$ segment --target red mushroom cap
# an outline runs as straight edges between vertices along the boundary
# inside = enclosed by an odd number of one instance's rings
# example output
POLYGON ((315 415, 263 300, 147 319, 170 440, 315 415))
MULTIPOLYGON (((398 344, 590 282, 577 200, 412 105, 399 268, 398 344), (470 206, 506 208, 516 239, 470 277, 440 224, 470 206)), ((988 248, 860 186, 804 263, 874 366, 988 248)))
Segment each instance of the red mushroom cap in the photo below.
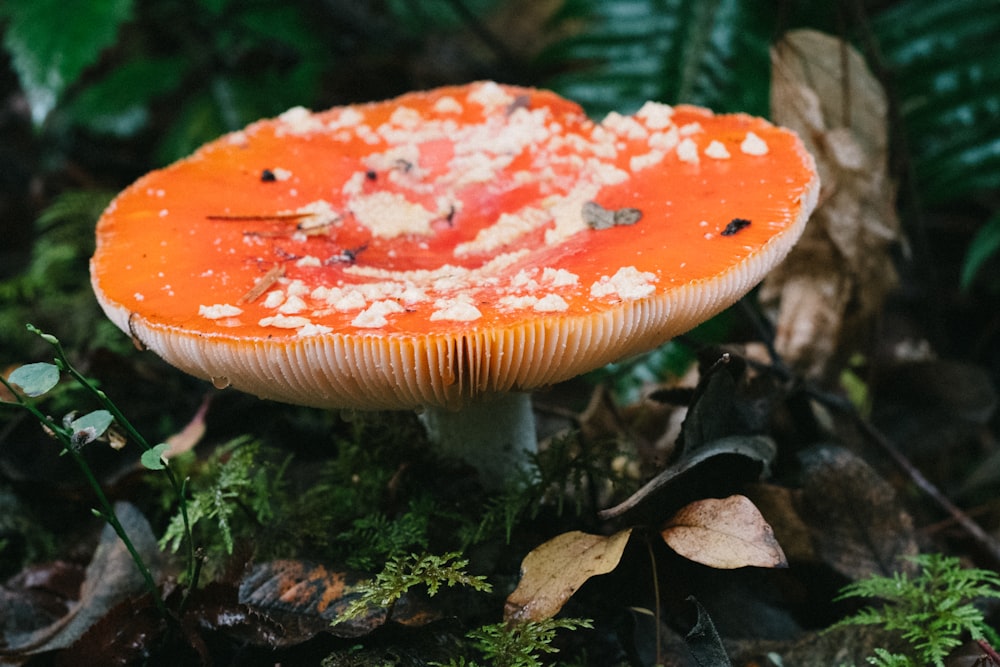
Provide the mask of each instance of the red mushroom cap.
POLYGON ((812 160, 795 134, 748 115, 717 115, 700 108, 649 103, 632 117, 612 114, 599 124, 589 120, 577 105, 549 92, 484 82, 406 95, 390 101, 312 113, 298 108, 207 144, 187 159, 146 175, 119 195, 99 220, 91 280, 98 300, 114 323, 169 362, 192 374, 276 400, 314 406, 368 408, 456 406, 472 397, 554 383, 657 345, 723 310, 753 287, 796 241, 817 199, 818 181, 812 160))

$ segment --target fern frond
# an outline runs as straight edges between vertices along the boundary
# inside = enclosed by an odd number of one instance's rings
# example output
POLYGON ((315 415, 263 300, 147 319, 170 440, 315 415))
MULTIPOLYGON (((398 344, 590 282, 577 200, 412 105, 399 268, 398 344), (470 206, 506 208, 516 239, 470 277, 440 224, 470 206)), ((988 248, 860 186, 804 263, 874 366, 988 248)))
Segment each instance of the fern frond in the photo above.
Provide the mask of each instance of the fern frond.
POLYGON ((875 18, 872 27, 887 65, 891 68, 891 82, 898 97, 920 191, 930 201, 956 200, 973 192, 1000 187, 1000 113, 1000 64, 993 46, 1000 38, 1000 12, 987 10, 981 0, 956 0, 952 2, 927 2, 923 0, 908 0, 895 4, 875 18))
POLYGON ((546 85, 583 104, 592 115, 603 115, 610 111, 632 112, 647 100, 701 104, 722 111, 745 111, 761 115, 766 114, 769 82, 767 6, 740 0, 577 0, 573 5, 573 17, 585 21, 585 29, 545 51, 541 59, 548 68, 563 71, 546 85))

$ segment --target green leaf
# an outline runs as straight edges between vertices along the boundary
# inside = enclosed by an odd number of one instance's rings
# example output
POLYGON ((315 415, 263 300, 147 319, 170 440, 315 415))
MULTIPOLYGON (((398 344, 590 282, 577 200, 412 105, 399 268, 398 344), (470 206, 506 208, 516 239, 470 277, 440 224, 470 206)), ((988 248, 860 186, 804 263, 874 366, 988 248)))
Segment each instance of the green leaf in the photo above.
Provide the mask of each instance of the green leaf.
POLYGON ((96 410, 74 420, 70 425, 76 441, 78 445, 83 445, 88 444, 103 435, 113 422, 114 418, 108 410, 96 410))
POLYGON ((407 0, 388 0, 386 8, 392 16, 394 24, 401 26, 409 33, 415 35, 426 35, 429 30, 437 31, 454 30, 462 26, 468 18, 455 10, 459 5, 469 14, 476 16, 483 16, 492 8, 498 4, 497 0, 467 0, 460 4, 446 0, 423 0, 418 3, 407 0))
POLYGON ((24 365, 14 370, 8 377, 9 382, 20 387, 27 396, 34 398, 42 395, 48 392, 59 382, 60 376, 59 370, 54 364, 41 362, 24 365))
POLYGON ((695 103, 721 111, 743 111, 766 114, 769 79, 769 29, 764 5, 743 0, 579 0, 573 10, 590 25, 578 35, 563 41, 543 55, 544 64, 568 71, 546 83, 564 95, 581 103, 595 116, 614 110, 630 113, 650 99, 671 103, 695 103))
POLYGON ((980 0, 955 0, 951 2, 928 2, 924 0, 907 0, 894 4, 875 18, 872 25, 885 61, 892 73, 893 91, 897 97, 921 195, 930 202, 954 201, 971 193, 1000 187, 1000 63, 993 46, 1000 38, 1000 5, 995 0, 985 4, 980 0))
POLYGON ((1000 250, 1000 214, 996 214, 979 230, 972 240, 968 249, 962 266, 961 279, 961 286, 963 290, 968 290, 984 265, 991 258, 996 256, 1000 250))
POLYGON ((166 464, 164 456, 165 452, 171 447, 166 443, 160 443, 148 450, 143 452, 140 458, 141 464, 146 468, 150 470, 162 470, 166 468, 166 464))
POLYGON ((215 76, 207 87, 190 96, 181 108, 158 149, 158 162, 168 163, 190 154, 203 144, 216 138, 226 132, 237 130, 258 119, 277 115, 292 106, 303 103, 311 97, 316 84, 318 71, 312 61, 306 60, 299 66, 286 71, 276 68, 268 68, 245 77, 215 76))
POLYGON ((227 128, 210 94, 204 90, 187 99, 175 115, 175 120, 162 139, 157 151, 157 162, 167 164, 190 154, 202 144, 215 138, 225 132, 227 128))
POLYGON ((120 25, 132 16, 132 0, 94 0, 66 2, 62 0, 7 0, 2 9, 3 17, 8 20, 3 44, 11 56, 13 66, 30 105, 32 118, 36 126, 42 125, 65 91, 89 65, 93 64, 104 49, 114 43, 120 25))
POLYGON ((188 71, 188 63, 185 59, 175 57, 130 60, 101 80, 82 91, 68 107, 68 112, 75 121, 95 132, 121 137, 129 137, 144 128, 149 120, 149 103, 157 97, 173 91, 180 85, 188 71))
POLYGON ((236 21, 252 35, 269 43, 279 43, 285 47, 289 47, 301 54, 324 49, 324 44, 313 26, 307 23, 302 9, 293 5, 283 6, 273 6, 261 5, 248 7, 239 14, 236 21))

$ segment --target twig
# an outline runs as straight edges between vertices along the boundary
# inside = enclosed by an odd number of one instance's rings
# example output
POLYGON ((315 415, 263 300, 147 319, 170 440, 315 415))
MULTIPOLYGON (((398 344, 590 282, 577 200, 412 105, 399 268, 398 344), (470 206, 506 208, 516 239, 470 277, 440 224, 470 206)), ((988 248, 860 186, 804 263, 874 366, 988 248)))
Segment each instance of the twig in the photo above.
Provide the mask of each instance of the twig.
POLYGON ((878 445, 910 479, 919 489, 934 501, 973 537, 988 554, 993 558, 996 563, 1000 563, 1000 543, 957 506, 915 467, 893 442, 872 425, 858 415, 853 409, 847 414, 871 441, 878 445))
POLYGON ((660 588, 658 578, 657 564, 652 544, 648 536, 646 536, 645 541, 650 561, 652 576, 653 591, 654 595, 655 625, 655 630, 654 634, 656 647, 655 652, 656 659, 655 664, 659 665, 663 664, 661 657, 662 646, 661 641, 661 599, 660 588))
POLYGON ((980 648, 994 665, 1000 665, 1000 654, 988 643, 984 640, 978 640, 977 643, 980 648))
POLYGON ((915 467, 893 442, 859 414, 856 408, 842 397, 821 389, 814 384, 796 376, 784 362, 773 344, 770 330, 751 308, 741 299, 744 313, 758 332, 759 337, 767 347, 772 364, 749 363, 772 373, 785 381, 795 381, 802 390, 813 399, 851 419, 867 438, 881 448, 918 488, 947 513, 983 548, 996 563, 1000 564, 1000 543, 957 506, 915 467))

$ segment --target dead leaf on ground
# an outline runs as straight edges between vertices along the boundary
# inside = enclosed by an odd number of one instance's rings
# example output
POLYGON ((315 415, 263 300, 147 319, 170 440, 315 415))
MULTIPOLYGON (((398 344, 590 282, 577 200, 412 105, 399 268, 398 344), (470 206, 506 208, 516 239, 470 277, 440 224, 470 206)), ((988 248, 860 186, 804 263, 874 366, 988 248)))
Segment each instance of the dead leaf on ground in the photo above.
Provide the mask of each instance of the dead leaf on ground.
POLYGON ((866 665, 868 657, 874 655, 874 648, 881 648, 894 652, 906 651, 907 645, 896 632, 890 632, 879 626, 866 626, 837 627, 821 632, 806 632, 794 641, 778 641, 762 639, 747 639, 726 642, 733 660, 737 665, 771 665, 780 664, 798 667, 829 667, 833 665, 866 665))
POLYGON ((182 429, 165 440, 169 447, 164 453, 164 458, 172 458, 191 450, 200 442, 207 429, 205 419, 212 400, 213 393, 206 394, 194 416, 182 429))
POLYGON ((777 449, 775 443, 768 436, 729 436, 703 445, 693 452, 686 452, 680 459, 660 473, 626 500, 613 507, 600 511, 599 516, 603 519, 628 517, 632 523, 650 523, 657 524, 663 520, 665 512, 684 503, 675 504, 681 496, 697 493, 706 488, 712 488, 714 492, 724 492, 723 485, 732 485, 756 480, 773 459, 777 449))
MULTIPOLYGON (((321 633, 327 633, 342 637, 354 637, 366 635, 390 620, 388 609, 373 607, 361 616, 331 625, 350 604, 361 595, 357 587, 369 577, 355 572, 330 570, 322 565, 298 560, 277 560, 255 566, 239 585, 239 601, 251 609, 281 623, 285 633, 275 640, 280 647, 303 642, 321 633)), ((437 618, 425 606, 415 602, 415 596, 406 593, 393 607, 391 621, 405 625, 421 625, 437 618)))
POLYGON ((822 377, 829 371, 836 356, 858 348, 856 341, 898 280, 891 259, 891 248, 901 237, 895 210, 895 186, 888 173, 888 131, 886 94, 857 51, 841 40, 812 30, 792 30, 772 50, 771 116, 775 122, 796 130, 816 160, 822 186, 820 202, 802 237, 785 262, 770 273, 762 285, 761 300, 777 311, 776 347, 786 360, 809 377, 822 377))
POLYGON ((803 469, 800 515, 810 528, 817 556, 838 572, 852 580, 860 579, 873 574, 888 576, 909 566, 901 557, 916 555, 919 551, 912 519, 899 502, 892 486, 884 480, 863 460, 841 447, 825 446, 812 449, 802 454, 803 469))
POLYGON ((774 484, 762 483, 747 486, 745 490, 747 496, 767 519, 787 559, 791 562, 810 563, 815 561, 816 557, 809 527, 805 524, 798 512, 800 490, 792 489, 774 484))
MULTIPOLYGON (((110 609, 88 628, 78 640, 55 656, 56 667, 125 667, 142 663, 161 642, 167 631, 167 623, 154 607, 150 598, 146 596, 139 599, 129 599, 110 609)), ((174 653, 173 658, 180 662, 180 656, 174 653)))
POLYGON ((744 567, 787 567, 787 562, 770 526, 753 503, 743 495, 734 495, 723 499, 709 498, 693 502, 682 509, 662 528, 661 534, 666 543, 677 553, 695 562, 718 569, 734 569, 744 567))
POLYGON ((0 637, 18 636, 30 633, 40 627, 48 626, 67 614, 78 598, 81 584, 85 575, 83 566, 63 560, 28 567, 0 586, 0 637))
MULTIPOLYGON (((871 387, 873 397, 872 422, 902 448, 907 455, 931 464, 941 462, 965 440, 976 440, 980 429, 989 424, 998 406, 998 393, 989 372, 983 367, 952 360, 930 359, 885 365, 879 368, 871 387)), ((957 471, 951 478, 961 477, 962 471, 957 471)))
MULTIPOLYGON (((42 652, 66 648, 75 642, 116 605, 130 597, 141 595, 145 590, 144 581, 128 550, 110 526, 106 526, 102 532, 99 544, 86 571, 84 580, 81 586, 79 599, 70 605, 66 614, 50 625, 4 636, 5 644, 0 650, 0 656, 27 656, 42 652)), ((156 578, 162 554, 148 522, 138 509, 129 503, 116 503, 114 508, 119 520, 139 554, 156 578)))
POLYGON ((573 594, 591 577, 612 572, 619 563, 632 530, 627 529, 610 536, 603 536, 574 531, 557 536, 531 551, 522 561, 520 582, 505 603, 504 618, 509 621, 538 621, 553 617, 573 594))

